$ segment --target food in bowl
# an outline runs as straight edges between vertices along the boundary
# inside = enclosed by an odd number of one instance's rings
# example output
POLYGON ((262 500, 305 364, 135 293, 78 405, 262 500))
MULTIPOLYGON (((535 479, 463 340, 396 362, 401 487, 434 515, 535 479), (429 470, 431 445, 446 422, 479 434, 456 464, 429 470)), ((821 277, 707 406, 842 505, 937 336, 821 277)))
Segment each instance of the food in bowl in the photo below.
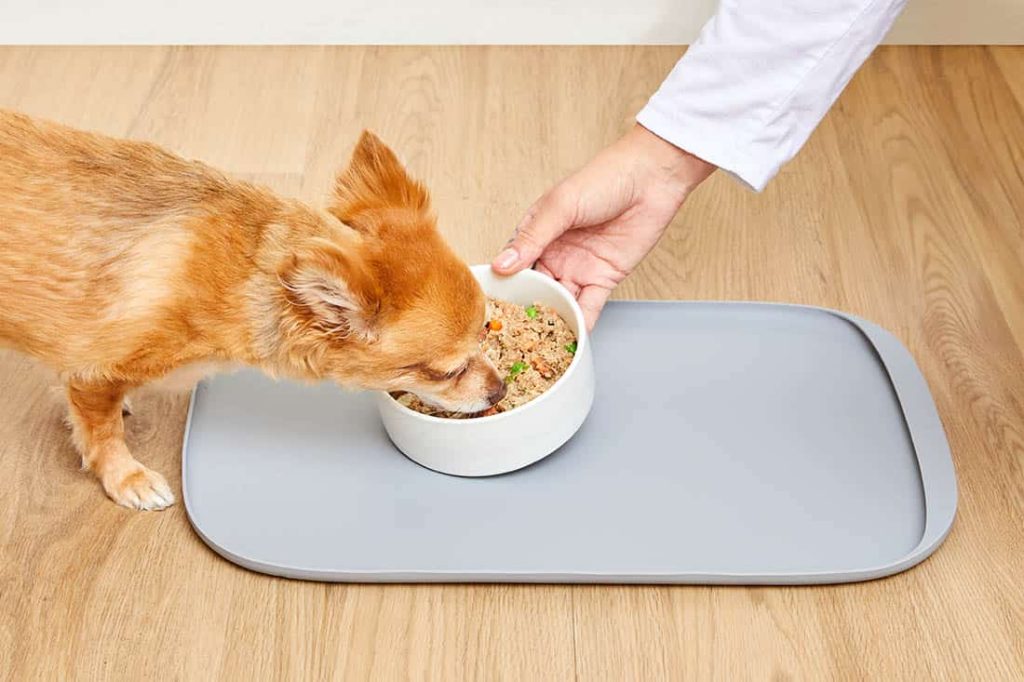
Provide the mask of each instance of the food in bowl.
POLYGON ((520 407, 544 393, 563 375, 570 365, 577 349, 577 337, 563 318, 554 309, 539 303, 524 306, 490 297, 487 301, 486 323, 481 333, 481 343, 485 354, 505 378, 507 393, 503 399, 486 411, 475 413, 462 413, 443 411, 428 404, 409 393, 398 394, 395 398, 399 403, 417 412, 441 418, 462 419, 493 415, 520 407))

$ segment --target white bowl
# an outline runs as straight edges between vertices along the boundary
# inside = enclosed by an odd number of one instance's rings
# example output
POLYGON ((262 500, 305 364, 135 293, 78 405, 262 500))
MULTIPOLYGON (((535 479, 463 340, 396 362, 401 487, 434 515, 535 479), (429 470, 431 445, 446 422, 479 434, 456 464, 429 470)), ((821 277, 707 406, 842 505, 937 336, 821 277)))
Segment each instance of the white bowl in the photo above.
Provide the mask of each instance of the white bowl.
POLYGON ((592 406, 595 388, 595 375, 591 348, 582 312, 575 300, 564 287, 545 275, 530 270, 508 277, 497 276, 488 265, 476 265, 471 270, 487 295, 522 305, 540 303, 549 306, 560 314, 577 335, 577 350, 568 369, 549 390, 528 403, 507 412, 471 419, 445 419, 422 414, 403 406, 386 393, 380 393, 377 402, 382 421, 390 439, 398 449, 415 462, 438 472, 469 477, 489 476, 510 472, 530 465, 552 453, 572 437, 584 422, 592 406))

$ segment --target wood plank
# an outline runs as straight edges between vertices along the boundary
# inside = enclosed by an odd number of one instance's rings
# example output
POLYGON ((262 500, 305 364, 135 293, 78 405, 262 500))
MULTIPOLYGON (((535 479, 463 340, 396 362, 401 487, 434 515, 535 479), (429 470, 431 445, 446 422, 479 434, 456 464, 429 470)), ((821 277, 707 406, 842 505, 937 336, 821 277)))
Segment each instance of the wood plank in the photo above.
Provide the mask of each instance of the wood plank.
POLYGON ((166 64, 169 54, 168 48, 100 47, 26 48, 0 47, 0 106, 59 121, 65 124, 117 136, 127 135, 144 102, 151 96, 151 88, 166 64))
POLYGON ((132 137, 152 140, 190 158, 200 158, 224 170, 238 174, 303 174, 306 162, 306 142, 312 122, 311 114, 318 90, 333 84, 321 80, 322 48, 279 48, 272 51, 249 47, 229 47, 214 49, 176 47, 168 49, 167 61, 153 84, 142 111, 130 130, 132 137))

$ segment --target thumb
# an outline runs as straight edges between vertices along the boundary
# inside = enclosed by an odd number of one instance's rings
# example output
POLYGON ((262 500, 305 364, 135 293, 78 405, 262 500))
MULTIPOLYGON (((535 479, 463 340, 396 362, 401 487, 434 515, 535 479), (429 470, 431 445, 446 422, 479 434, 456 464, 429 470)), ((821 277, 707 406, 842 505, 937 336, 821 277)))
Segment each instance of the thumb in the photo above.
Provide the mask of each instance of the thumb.
POLYGON ((517 228, 513 238, 493 261, 492 268, 500 274, 512 274, 530 267, 539 259, 545 248, 562 234, 572 227, 574 200, 563 190, 557 187, 540 199, 529 209, 517 228))

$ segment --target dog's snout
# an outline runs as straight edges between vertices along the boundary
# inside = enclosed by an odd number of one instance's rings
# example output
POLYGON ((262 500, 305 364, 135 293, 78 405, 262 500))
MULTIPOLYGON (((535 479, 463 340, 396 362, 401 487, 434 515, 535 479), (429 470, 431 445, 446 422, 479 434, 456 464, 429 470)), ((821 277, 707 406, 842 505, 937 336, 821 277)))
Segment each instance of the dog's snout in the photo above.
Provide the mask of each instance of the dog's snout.
POLYGON ((507 388, 504 382, 499 379, 496 386, 491 391, 488 397, 490 404, 494 405, 504 398, 507 392, 507 388))

